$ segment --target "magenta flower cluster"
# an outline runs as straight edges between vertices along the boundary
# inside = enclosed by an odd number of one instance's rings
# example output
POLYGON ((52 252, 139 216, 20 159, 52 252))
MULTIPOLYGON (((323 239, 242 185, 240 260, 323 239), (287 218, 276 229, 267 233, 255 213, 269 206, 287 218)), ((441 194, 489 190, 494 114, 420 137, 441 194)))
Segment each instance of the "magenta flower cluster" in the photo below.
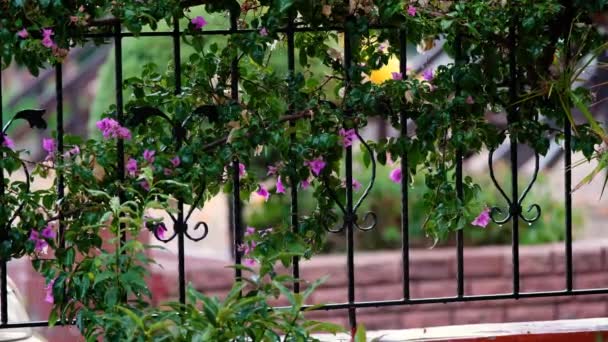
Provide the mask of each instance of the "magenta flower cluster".
POLYGON ((491 219, 490 214, 491 210, 489 208, 485 208, 471 223, 472 225, 484 228, 489 224, 491 219))
POLYGON ((339 134, 342 139, 342 144, 345 148, 353 145, 353 143, 357 136, 356 137, 356 132, 354 128, 346 130, 342 128, 341 128, 339 132, 339 134))
POLYGON ((6 135, 0 133, 0 139, 2 139, 1 144, 1 146, 11 149, 15 149, 15 145, 12 139, 11 139, 6 135))
POLYGON ((209 23, 201 16, 197 16, 191 20, 191 22, 196 30, 200 30, 209 23))
POLYGON ((131 132, 126 128, 121 126, 116 120, 109 118, 104 118, 96 123, 96 127, 102 132, 104 138, 107 139, 113 138, 129 140, 131 139, 131 132))
POLYGON ((309 168, 312 173, 316 176, 319 176, 322 171, 325 167, 326 163, 322 157, 318 157, 314 159, 306 162, 305 163, 309 168))
POLYGON ((260 184, 258 184, 258 189, 256 192, 256 194, 262 197, 264 197, 265 201, 268 201, 270 196, 270 192, 268 190, 264 185, 260 184))
POLYGON ((402 172, 401 168, 396 168, 391 171, 389 175, 390 180, 396 183, 401 183, 402 179, 402 172))
POLYGON ((53 290, 55 279, 52 279, 45 287, 45 302, 52 304, 54 303, 54 299, 53 290))
POLYGON ((409 5, 408 9, 407 10, 408 15, 412 16, 416 16, 417 12, 417 8, 414 6, 413 5, 409 5))
POLYGON ((57 151, 57 145, 56 141, 52 138, 43 138, 42 144, 42 148, 46 151, 49 156, 57 151))
POLYGON ((41 253, 46 253, 47 248, 48 244, 47 240, 52 240, 56 238, 56 234, 52 225, 48 224, 40 233, 36 230, 31 230, 29 238, 30 241, 34 242, 34 251, 41 253))
MULTIPOLYGON (((251 256, 251 255, 257 246, 257 242, 255 240, 251 240, 240 245, 238 249, 244 256, 243 263, 245 266, 252 267, 256 265, 256 261, 251 256)), ((256 233, 256 229, 253 227, 247 227, 245 233, 244 232, 245 237, 251 237, 256 233)))
POLYGON ((54 33, 52 29, 43 29, 42 32, 43 39, 42 40, 42 45, 48 48, 52 48, 56 45, 55 44, 51 37, 54 33))

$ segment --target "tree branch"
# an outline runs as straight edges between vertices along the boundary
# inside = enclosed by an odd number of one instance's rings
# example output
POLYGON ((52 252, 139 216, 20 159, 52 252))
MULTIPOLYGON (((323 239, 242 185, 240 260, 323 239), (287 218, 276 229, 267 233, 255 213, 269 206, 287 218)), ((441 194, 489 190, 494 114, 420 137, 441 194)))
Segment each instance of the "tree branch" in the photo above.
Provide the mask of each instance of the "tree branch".
MULTIPOLYGON (((313 114, 311 109, 309 109, 293 114, 284 116, 279 119, 278 122, 281 123, 299 120, 299 119, 312 117, 313 114)), ((228 139, 228 136, 221 138, 216 140, 203 146, 203 151, 208 151, 212 150, 218 146, 226 143, 228 139)))

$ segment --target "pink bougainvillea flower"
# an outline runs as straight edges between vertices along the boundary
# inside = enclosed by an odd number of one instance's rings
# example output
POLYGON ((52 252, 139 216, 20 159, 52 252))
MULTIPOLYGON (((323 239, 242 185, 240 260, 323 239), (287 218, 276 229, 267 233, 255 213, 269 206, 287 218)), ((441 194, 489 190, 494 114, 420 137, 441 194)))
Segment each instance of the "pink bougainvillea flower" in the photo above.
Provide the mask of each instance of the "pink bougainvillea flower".
POLYGON ((257 186, 259 187, 258 190, 257 189, 256 194, 265 198, 265 201, 268 201, 270 196, 270 195, 269 191, 261 184, 257 186))
POLYGON ((30 241, 32 241, 36 242, 39 238, 39 233, 35 230, 31 230, 29 238, 30 241))
POLYGON ((56 235, 56 233, 54 230, 52 225, 50 224, 48 224, 42 231, 41 233, 42 237, 43 237, 50 240, 55 239, 56 235))
POLYGON ((250 236, 255 234, 256 232, 256 228, 249 226, 247 226, 244 235, 246 236, 250 236))
POLYGON ((278 168, 278 167, 271 165, 270 165, 266 168, 268 169, 267 174, 269 176, 273 176, 277 174, 278 168))
POLYGON ((54 299, 53 290, 55 280, 53 278, 45 287, 45 302, 52 304, 54 303, 54 299))
POLYGON ((121 139, 130 140, 131 138, 131 133, 127 128, 123 127, 119 127, 117 130, 116 137, 117 138, 121 139))
POLYGON ((131 132, 126 128, 121 126, 116 120, 109 118, 104 118, 96 123, 96 127, 101 131, 105 139, 116 138, 128 140, 132 139, 131 138, 131 132))
POLYGON ((126 170, 129 176, 133 177, 137 175, 136 174, 138 170, 138 165, 137 161, 133 158, 131 158, 127 161, 126 166, 126 170))
POLYGON ((34 249, 36 252, 45 253, 48 246, 48 244, 45 240, 40 238, 40 236, 38 232, 34 230, 32 230, 30 234, 29 240, 34 242, 35 244, 34 249))
POLYGON ((55 152, 57 148, 57 145, 55 140, 51 138, 43 138, 42 145, 43 149, 48 153, 50 154, 55 152))
POLYGON ((466 100, 466 103, 470 105, 474 104, 475 102, 472 96, 469 95, 466 100))
POLYGON ((23 30, 18 31, 17 35, 19 35, 17 36, 23 39, 25 39, 29 37, 29 34, 26 28, 21 29, 23 30))
POLYGON ((300 185, 303 190, 307 189, 309 187, 311 183, 310 179, 306 179, 301 181, 300 185))
POLYGON ((200 30, 201 29, 208 24, 206 20, 201 16, 198 16, 191 20, 191 22, 194 26, 196 30, 200 30))
POLYGON ((247 266, 248 267, 252 267, 256 266, 256 261, 252 258, 246 258, 244 259, 243 260, 243 265, 247 266))
POLYGON ((352 186, 354 191, 359 191, 362 187, 362 185, 358 180, 354 179, 352 181, 352 186))
POLYGON ((162 222, 155 226, 155 234, 158 238, 163 239, 165 239, 165 233, 168 231, 164 223, 163 224, 162 222))
POLYGON ((489 208, 485 208, 471 223, 472 225, 477 226, 484 228, 489 224, 491 219, 490 216, 490 210, 489 208))
POLYGON ((0 137, 2 140, 2 146, 10 149, 14 149, 15 147, 14 141, 8 137, 8 136, 1 133, 0 132, 0 137))
POLYGON ((143 156, 144 160, 151 164, 152 163, 155 161, 155 150, 151 150, 145 149, 143 156))
POLYGON ((146 191, 150 191, 150 186, 147 180, 143 180, 139 183, 142 188, 146 191))
MULTIPOLYGON (((352 187, 354 191, 358 191, 362 188, 362 184, 358 181, 355 179, 353 179, 352 182, 352 187)), ((346 180, 343 180, 342 183, 342 187, 345 188, 346 188, 346 180)))
POLYGON ((51 37, 46 37, 42 39, 42 45, 48 48, 52 48, 56 45, 55 44, 51 37))
POLYGON ((55 44, 51 37, 54 33, 52 29, 43 29, 42 32, 43 39, 42 40, 42 45, 48 48, 52 48, 56 45, 55 44))
POLYGON ((176 156, 170 160, 171 164, 175 167, 177 167, 181 164, 181 160, 179 156, 176 156))
POLYGON ((105 137, 107 138, 106 133, 113 129, 114 129, 115 126, 119 126, 118 122, 110 118, 104 118, 96 123, 96 127, 100 130, 101 130, 105 137))
POLYGON ((74 156, 80 154, 81 150, 80 150, 79 146, 75 146, 67 152, 68 156, 74 156))
POLYGON ((390 172, 389 177, 391 180, 392 181, 396 183, 400 183, 402 180, 402 172, 401 168, 396 168, 390 172))
POLYGON ((422 74, 423 79, 426 81, 431 82, 434 78, 434 73, 432 69, 426 69, 422 74))
POLYGON ((281 177, 282 176, 278 176, 276 186, 276 193, 279 194, 284 194, 285 192, 285 188, 282 182, 281 177))
POLYGON ((400 72, 392 72, 391 75, 393 80, 403 80, 403 74, 400 72))
POLYGON ((318 176, 326 166, 326 162, 324 161, 322 157, 319 157, 305 163, 310 169, 312 173, 316 176, 318 176))
POLYGON ((254 251, 257 246, 257 242, 255 241, 251 241, 248 243, 240 244, 237 249, 238 251, 242 253, 242 255, 246 256, 250 255, 254 251))
POLYGON ((163 170, 163 174, 166 176, 171 176, 173 174, 173 170, 168 168, 164 168, 163 170))
POLYGON ((346 130, 342 128, 341 128, 339 132, 340 137, 341 135, 342 140, 342 144, 345 148, 353 145, 353 142, 356 138, 356 134, 355 129, 350 129, 346 130))
POLYGON ((239 163, 239 177, 245 177, 247 173, 246 168, 246 167, 243 163, 239 163))
POLYGON ((260 27, 259 34, 264 37, 268 36, 268 31, 266 27, 262 27, 261 29, 260 27))
POLYGON ((415 6, 409 5, 408 9, 407 10, 408 15, 413 16, 415 16, 417 14, 417 10, 415 6))

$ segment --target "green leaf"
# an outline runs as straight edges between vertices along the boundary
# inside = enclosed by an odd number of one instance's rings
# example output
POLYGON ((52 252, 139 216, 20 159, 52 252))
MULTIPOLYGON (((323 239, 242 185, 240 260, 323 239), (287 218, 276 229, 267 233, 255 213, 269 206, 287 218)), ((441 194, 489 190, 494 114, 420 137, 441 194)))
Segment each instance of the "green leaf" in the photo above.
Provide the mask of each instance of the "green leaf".
POLYGON ((126 308, 121 306, 117 306, 116 308, 120 311, 127 315, 139 328, 143 330, 144 328, 144 324, 140 317, 137 315, 132 311, 126 308))
POLYGON ((346 329, 342 326, 337 324, 326 322, 311 321, 307 321, 302 324, 309 332, 320 333, 320 332, 327 333, 335 334, 339 333, 346 332, 346 329))
POLYGON ((273 286, 277 288, 281 293, 283 295, 286 297, 291 305, 296 305, 296 299, 293 293, 283 285, 277 281, 273 281, 273 286))
POLYGON ((73 248, 69 248, 66 252, 64 261, 64 265, 67 266, 71 266, 74 264, 75 258, 75 251, 73 248))
POLYGON ((354 342, 367 342, 366 331, 366 330, 364 326, 360 324, 356 328, 356 332, 354 340, 354 342))
POLYGON ((581 112, 585 117, 589 123, 593 131, 606 142, 606 133, 595 119, 589 109, 577 95, 573 92, 569 92, 570 97, 575 105, 581 112))
POLYGON ((327 275, 313 282, 302 294, 303 298, 303 302, 304 301, 315 291, 317 287, 324 283, 329 279, 329 275, 327 275))
POLYGON ((294 1, 295 0, 279 0, 279 11, 281 12, 285 12, 293 5, 294 1))

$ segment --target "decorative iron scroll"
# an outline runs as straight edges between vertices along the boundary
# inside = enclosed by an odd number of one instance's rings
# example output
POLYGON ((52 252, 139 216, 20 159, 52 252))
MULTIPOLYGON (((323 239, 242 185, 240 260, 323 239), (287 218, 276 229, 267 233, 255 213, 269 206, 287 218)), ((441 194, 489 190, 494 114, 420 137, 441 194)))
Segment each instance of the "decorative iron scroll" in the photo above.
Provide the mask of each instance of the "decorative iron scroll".
MULTIPOLYGON (((353 207, 352 213, 348 213, 347 210, 338 198, 337 194, 328 185, 327 189, 329 194, 332 199, 338 206, 343 215, 343 220, 342 225, 338 228, 332 228, 326 227, 326 231, 333 233, 340 233, 347 227, 348 222, 352 222, 356 228, 362 231, 371 231, 377 224, 377 215, 373 212, 368 212, 363 216, 363 220, 360 222, 357 211, 371 191, 375 182, 376 176, 376 160, 373 152, 371 148, 361 136, 357 128, 355 128, 355 133, 358 139, 369 154, 372 166, 372 175, 369 183, 365 189, 364 193, 361 195, 353 207)), ((346 168, 352 168, 352 165, 347 165, 346 168)), ((347 187, 352 187, 352 184, 346 184, 347 187)), ((327 180, 324 181, 327 185, 327 180)))
POLYGON ((493 165, 493 155, 495 151, 491 149, 489 156, 489 168, 492 181, 502 196, 506 201, 508 205, 506 210, 497 206, 491 207, 490 216, 491 220, 495 223, 501 225, 509 221, 514 217, 519 217, 526 222, 530 224, 538 220, 541 215, 541 207, 537 204, 533 204, 529 206, 526 212, 529 213, 535 212, 534 216, 530 217, 526 217, 522 209, 522 204, 535 182, 537 178, 539 170, 539 161, 540 157, 538 153, 535 153, 535 166, 532 178, 526 188, 518 199, 513 199, 509 198, 497 180, 495 176, 493 165), (496 215, 503 215, 502 218, 496 215))
MULTIPOLYGON (((203 106, 198 108, 182 123, 176 122, 159 109, 152 107, 145 106, 141 107, 135 107, 131 109, 132 115, 128 123, 132 128, 144 123, 149 119, 153 117, 160 117, 171 125, 176 144, 178 150, 185 141, 187 144, 187 131, 185 126, 194 115, 199 115, 207 116, 210 121, 217 119, 217 109, 213 106, 203 106)), ((203 221, 198 221, 194 226, 191 233, 188 221, 202 199, 206 186, 203 180, 203 185, 186 216, 183 216, 184 206, 183 200, 179 199, 179 213, 177 218, 171 212, 167 212, 173 222, 173 233, 168 237, 161 236, 159 229, 153 229, 154 236, 161 242, 167 243, 173 240, 178 234, 182 233, 190 240, 196 242, 200 241, 207 237, 209 231, 209 227, 207 223, 203 221), (198 236, 193 235, 194 231, 203 232, 198 236)))

